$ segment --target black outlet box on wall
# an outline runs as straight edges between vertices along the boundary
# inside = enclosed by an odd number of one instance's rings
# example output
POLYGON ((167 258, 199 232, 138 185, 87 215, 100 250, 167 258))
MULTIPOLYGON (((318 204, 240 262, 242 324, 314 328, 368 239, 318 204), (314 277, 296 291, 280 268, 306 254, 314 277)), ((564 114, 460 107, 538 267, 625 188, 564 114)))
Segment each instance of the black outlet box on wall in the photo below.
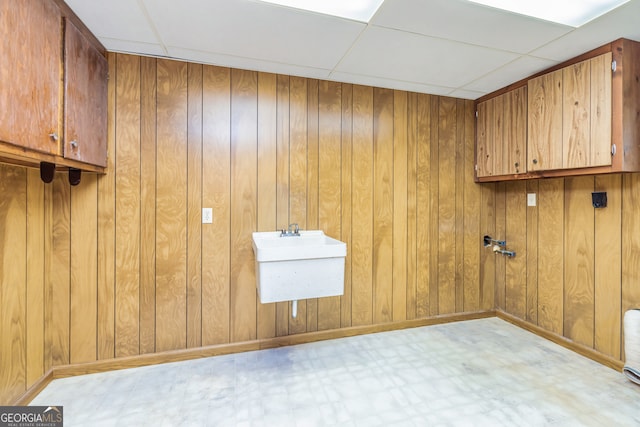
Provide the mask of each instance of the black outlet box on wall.
POLYGON ((603 208, 607 206, 607 193, 605 192, 593 192, 592 195, 592 203, 594 208, 603 208))

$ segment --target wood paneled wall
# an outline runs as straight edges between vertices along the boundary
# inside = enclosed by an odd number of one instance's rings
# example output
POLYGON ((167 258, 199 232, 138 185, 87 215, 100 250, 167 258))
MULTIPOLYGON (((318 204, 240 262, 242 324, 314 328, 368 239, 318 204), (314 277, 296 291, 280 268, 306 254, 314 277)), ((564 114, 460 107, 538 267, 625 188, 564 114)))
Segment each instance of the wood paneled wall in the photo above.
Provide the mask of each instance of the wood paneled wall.
POLYGON ((498 257, 493 262, 485 260, 485 269, 495 269, 496 307, 526 321, 618 360, 623 360, 622 317, 627 309, 640 307, 640 191, 640 174, 606 175, 498 183, 494 194, 496 208, 495 229, 497 238, 506 238, 508 248, 517 252, 517 257, 509 259, 498 257), (596 209, 592 207, 591 195, 592 191, 606 191, 608 200, 607 208, 596 209), (536 207, 527 207, 527 192, 537 194, 538 203, 536 207))
POLYGON ((491 223, 499 197, 493 195, 493 185, 478 186, 473 182, 474 116, 472 101, 144 57, 109 54, 109 164, 106 176, 84 174, 80 186, 70 187, 64 174, 58 174, 51 185, 42 184, 36 171, 13 166, 0 166, 0 403, 11 403, 53 366, 323 330, 397 321, 494 308, 494 282, 485 267, 481 281, 481 225, 491 223), (348 243, 344 296, 300 301, 296 319, 290 317, 290 303, 260 304, 256 296, 251 231, 283 228, 295 221, 304 229, 320 229, 348 243), (213 224, 201 224, 201 207, 213 207, 213 224))

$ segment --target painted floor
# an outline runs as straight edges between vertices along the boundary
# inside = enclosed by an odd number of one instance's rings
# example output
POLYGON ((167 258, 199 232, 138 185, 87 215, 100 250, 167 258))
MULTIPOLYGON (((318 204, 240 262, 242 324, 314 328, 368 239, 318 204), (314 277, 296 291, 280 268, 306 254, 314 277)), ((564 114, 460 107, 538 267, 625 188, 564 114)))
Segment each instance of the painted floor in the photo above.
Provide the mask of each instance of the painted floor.
POLYGON ((640 387, 630 382, 620 373, 590 360, 497 318, 484 319, 402 330, 265 350, 54 380, 32 401, 31 405, 64 405, 64 426, 442 426, 640 426, 640 387))

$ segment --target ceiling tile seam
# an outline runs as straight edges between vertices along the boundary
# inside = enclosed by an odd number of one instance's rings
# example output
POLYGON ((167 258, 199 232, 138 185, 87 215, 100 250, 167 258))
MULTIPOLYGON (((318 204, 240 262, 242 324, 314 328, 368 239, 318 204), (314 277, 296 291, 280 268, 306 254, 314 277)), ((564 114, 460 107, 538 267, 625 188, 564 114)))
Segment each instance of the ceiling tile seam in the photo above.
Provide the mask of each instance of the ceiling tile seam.
POLYGON ((360 76, 378 79, 391 82, 405 83, 415 85, 426 86, 439 89, 448 90, 450 93, 454 91, 460 89, 456 87, 445 86, 414 81, 410 80, 406 80, 394 79, 386 77, 370 74, 356 73, 341 71, 336 71, 336 72, 344 75, 355 76, 360 76))
POLYGON ((138 0, 138 3, 141 10, 158 41, 160 46, 167 56, 169 56, 168 50, 153 20, 150 15, 146 6, 144 3, 144 0, 138 0))
POLYGON ((349 54, 350 54, 366 31, 371 25, 370 23, 366 23, 364 27, 360 32, 354 39, 352 43, 351 43, 349 47, 341 57, 330 71, 329 78, 331 78, 335 72, 340 72, 337 69, 349 54))

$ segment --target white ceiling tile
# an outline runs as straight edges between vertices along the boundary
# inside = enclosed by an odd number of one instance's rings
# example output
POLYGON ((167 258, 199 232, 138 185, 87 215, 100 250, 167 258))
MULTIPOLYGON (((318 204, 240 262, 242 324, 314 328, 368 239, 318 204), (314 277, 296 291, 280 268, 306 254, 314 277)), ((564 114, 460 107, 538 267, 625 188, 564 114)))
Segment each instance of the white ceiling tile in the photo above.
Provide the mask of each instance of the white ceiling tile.
POLYGON ((336 69, 337 71, 417 83, 457 88, 517 58, 516 54, 425 36, 377 27, 369 27, 336 69))
POLYGON ((357 75, 341 72, 335 72, 330 75, 328 79, 334 81, 364 85, 386 88, 438 95, 446 95, 452 92, 453 88, 421 84, 412 82, 400 81, 364 75, 357 75))
POLYGON ((496 69, 468 84, 464 86, 465 90, 477 91, 488 93, 494 91, 546 69, 556 64, 555 61, 527 56, 523 56, 501 67, 496 69))
POLYGON ((155 44, 159 42, 144 12, 137 1, 129 0, 90 1, 85 0, 66 0, 66 2, 91 31, 102 41, 102 38, 109 38, 155 44))
POLYGON ((100 39, 107 51, 140 54, 150 56, 166 56, 168 55, 163 46, 156 44, 144 43, 132 41, 106 38, 102 38, 100 39))
POLYGON ((622 37, 634 40, 640 41, 640 0, 631 0, 630 2, 590 22, 555 41, 532 52, 533 55, 560 61, 564 61, 622 37))
POLYGON ((375 25, 473 44, 520 53, 526 53, 569 32, 573 28, 528 17, 462 0, 394 0, 384 2, 371 23, 375 25))
POLYGON ((316 68, 333 68, 365 27, 365 24, 334 17, 264 3, 232 0, 144 0, 155 25, 162 33, 162 40, 165 45, 215 53, 297 65, 316 68))
POLYGON ((463 89, 458 89, 447 94, 447 96, 464 99, 474 100, 486 94, 488 92, 482 92, 474 91, 463 89))
POLYGON ((331 70, 317 68, 303 67, 295 65, 278 63, 234 56, 224 55, 172 47, 168 47, 169 56, 173 58, 194 62, 222 66, 243 69, 298 76, 302 77, 322 79, 327 79, 331 70))

